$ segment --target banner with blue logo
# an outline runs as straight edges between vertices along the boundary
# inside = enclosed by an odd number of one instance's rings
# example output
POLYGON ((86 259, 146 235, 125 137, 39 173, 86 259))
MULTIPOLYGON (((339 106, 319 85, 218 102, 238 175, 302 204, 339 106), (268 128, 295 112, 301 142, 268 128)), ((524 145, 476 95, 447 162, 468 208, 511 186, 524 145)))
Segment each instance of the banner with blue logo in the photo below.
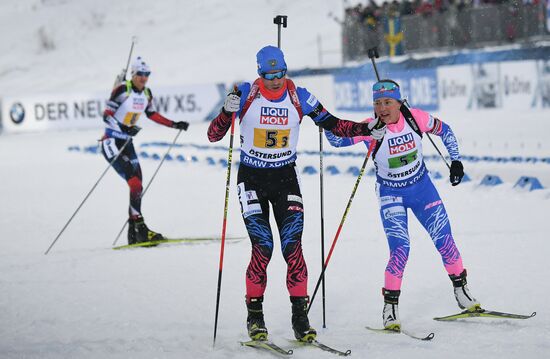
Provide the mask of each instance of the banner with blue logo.
MULTIPOLYGON (((376 81, 373 73, 365 73, 362 69, 357 71, 334 75, 335 104, 338 111, 357 112, 368 112, 373 110, 372 93, 372 86, 376 81)), ((430 69, 418 69, 407 71, 396 71, 389 77, 399 83, 402 96, 411 106, 420 108, 427 111, 433 111, 438 110, 439 106, 438 101, 438 84, 437 80, 436 69, 432 68, 430 69)))

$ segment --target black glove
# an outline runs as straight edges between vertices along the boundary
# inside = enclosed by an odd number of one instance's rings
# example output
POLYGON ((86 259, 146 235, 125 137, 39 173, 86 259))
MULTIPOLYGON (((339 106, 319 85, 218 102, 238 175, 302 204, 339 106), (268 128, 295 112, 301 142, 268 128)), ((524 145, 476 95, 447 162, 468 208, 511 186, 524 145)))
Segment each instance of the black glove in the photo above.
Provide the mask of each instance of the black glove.
POLYGON ((454 186, 458 185, 461 181, 464 175, 463 166, 461 162, 456 160, 455 160, 451 162, 450 171, 450 181, 452 185, 453 186, 454 186))
POLYGON ((132 137, 138 134, 141 129, 141 127, 137 126, 128 126, 121 124, 119 126, 124 133, 127 134, 132 137))
POLYGON ((176 129, 187 131, 188 127, 189 127, 189 123, 185 121, 180 121, 178 122, 173 122, 172 127, 176 129))

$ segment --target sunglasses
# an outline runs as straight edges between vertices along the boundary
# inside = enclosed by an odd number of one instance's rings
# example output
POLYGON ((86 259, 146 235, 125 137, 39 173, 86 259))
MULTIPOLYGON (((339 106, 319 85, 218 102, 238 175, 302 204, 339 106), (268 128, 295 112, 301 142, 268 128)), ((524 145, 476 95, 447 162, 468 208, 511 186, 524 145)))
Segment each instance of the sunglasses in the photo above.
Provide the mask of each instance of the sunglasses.
POLYGON ((397 89, 398 91, 399 87, 397 84, 396 84, 392 82, 379 82, 373 85, 373 91, 377 92, 382 91, 393 91, 397 89))
POLYGON ((286 74, 286 70, 281 70, 281 71, 274 73, 262 73, 261 75, 264 79, 268 80, 272 80, 276 78, 279 79, 283 78, 286 74))
POLYGON ((140 72, 136 72, 136 76, 140 76, 149 77, 149 76, 151 72, 146 72, 138 71, 140 72))

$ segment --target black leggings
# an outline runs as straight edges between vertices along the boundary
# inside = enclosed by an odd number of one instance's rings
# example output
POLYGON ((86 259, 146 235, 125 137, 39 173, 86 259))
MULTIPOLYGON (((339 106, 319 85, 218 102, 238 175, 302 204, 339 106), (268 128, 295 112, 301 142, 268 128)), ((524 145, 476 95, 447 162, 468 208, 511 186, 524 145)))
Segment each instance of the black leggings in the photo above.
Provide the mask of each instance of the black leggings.
POLYGON ((280 235, 281 247, 284 258, 287 263, 287 288, 291 296, 307 296, 307 267, 302 253, 301 238, 303 230, 304 212, 300 188, 294 164, 275 169, 256 169, 241 164, 238 175, 238 191, 242 214, 252 245, 251 259, 246 274, 247 297, 259 297, 263 295, 267 282, 267 268, 273 252, 273 236, 269 221, 270 203, 273 209, 274 215, 280 235))

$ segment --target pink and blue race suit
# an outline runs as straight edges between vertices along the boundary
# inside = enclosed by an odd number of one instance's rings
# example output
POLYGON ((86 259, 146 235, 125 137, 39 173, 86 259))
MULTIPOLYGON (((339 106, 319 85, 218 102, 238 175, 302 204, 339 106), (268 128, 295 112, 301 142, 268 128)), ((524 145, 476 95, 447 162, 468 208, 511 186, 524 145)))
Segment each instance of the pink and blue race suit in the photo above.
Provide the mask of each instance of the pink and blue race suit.
MULTIPOLYGON (((398 123, 387 125, 386 134, 382 140, 374 157, 377 178, 376 191, 379 202, 380 215, 390 250, 390 257, 385 270, 385 290, 400 290, 403 275, 409 255, 410 241, 408 230, 408 210, 409 208, 429 234, 442 259, 445 268, 448 274, 459 275, 463 270, 462 259, 454 241, 448 216, 443 203, 428 173, 423 157, 421 137, 414 131, 401 113, 398 123)), ((409 109, 422 133, 430 133, 440 136, 452 160, 460 160, 457 141, 450 127, 442 121, 419 109, 409 109)), ((372 138, 363 136, 359 137, 341 138, 325 130, 325 136, 334 147, 343 147, 363 142, 368 146, 372 138)), ((374 120, 370 117, 367 122, 374 120)))

